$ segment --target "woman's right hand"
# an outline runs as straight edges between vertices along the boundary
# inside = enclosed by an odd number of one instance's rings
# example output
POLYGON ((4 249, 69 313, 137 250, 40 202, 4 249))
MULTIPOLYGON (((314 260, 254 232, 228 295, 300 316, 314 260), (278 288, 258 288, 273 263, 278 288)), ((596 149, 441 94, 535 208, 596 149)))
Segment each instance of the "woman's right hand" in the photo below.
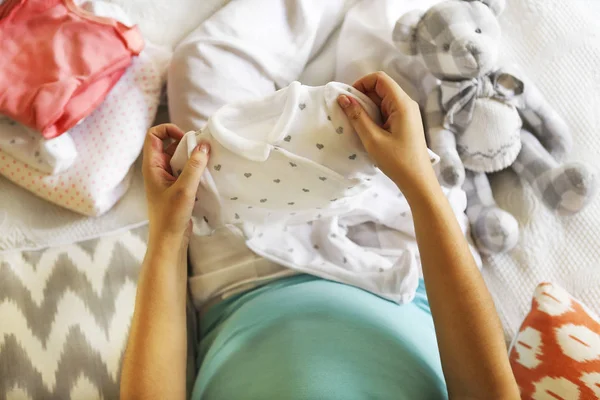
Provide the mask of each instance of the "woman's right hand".
POLYGON ((352 125, 358 134, 366 150, 381 170, 396 183, 407 198, 425 185, 438 184, 435 176, 427 149, 420 112, 418 104, 409 97, 392 78, 382 71, 368 75, 358 80, 353 86, 371 99, 380 109, 384 122, 382 126, 377 125, 354 98, 344 95, 338 96, 338 102, 348 117, 352 125))
POLYGON ((406 197, 410 205, 431 312, 435 326, 443 370, 448 389, 449 398, 468 398, 519 399, 519 390, 512 373, 506 351, 502 326, 495 310, 493 300, 477 267, 452 208, 442 192, 430 162, 426 146, 421 118, 418 106, 388 75, 380 72, 364 77, 355 83, 354 87, 367 95, 380 107, 384 122, 383 126, 379 126, 372 121, 356 100, 343 95, 338 98, 339 104, 345 111, 367 151, 383 172, 395 182, 406 197))

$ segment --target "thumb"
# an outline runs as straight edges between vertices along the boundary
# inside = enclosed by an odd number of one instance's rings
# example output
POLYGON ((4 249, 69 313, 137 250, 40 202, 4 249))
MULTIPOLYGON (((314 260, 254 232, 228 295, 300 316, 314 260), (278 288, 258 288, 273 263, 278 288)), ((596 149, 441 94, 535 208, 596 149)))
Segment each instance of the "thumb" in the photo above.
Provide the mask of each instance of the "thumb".
POLYGON ((340 95, 338 98, 338 103, 345 113, 354 129, 359 136, 363 145, 367 148, 374 139, 380 128, 371 118, 368 114, 358 102, 356 99, 345 95, 340 95))
POLYGON ((205 169, 208 162, 210 151, 210 145, 207 143, 202 143, 195 148, 186 163, 182 172, 179 176, 175 184, 176 185, 182 186, 182 188, 190 188, 195 191, 200 182, 201 177, 205 169))

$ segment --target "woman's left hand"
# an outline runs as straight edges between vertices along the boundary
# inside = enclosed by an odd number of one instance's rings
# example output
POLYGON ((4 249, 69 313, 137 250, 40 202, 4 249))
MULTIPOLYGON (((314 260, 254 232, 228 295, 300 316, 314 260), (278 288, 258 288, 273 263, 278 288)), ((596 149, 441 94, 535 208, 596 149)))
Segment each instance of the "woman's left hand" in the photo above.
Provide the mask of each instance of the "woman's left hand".
POLYGON ((148 204, 150 235, 150 243, 154 242, 187 245, 191 231, 191 216, 196 198, 196 194, 200 180, 209 159, 210 147, 208 143, 201 143, 194 150, 178 178, 174 178, 170 165, 170 160, 177 146, 184 135, 183 131, 173 124, 162 124, 149 129, 145 140, 143 152, 143 172, 148 204), (175 141, 165 149, 163 141, 170 139, 175 141))
POLYGON ((191 228, 190 220, 200 179, 205 169, 210 153, 209 145, 203 142, 194 150, 178 178, 173 177, 170 162, 177 146, 184 136, 184 132, 171 123, 150 128, 145 139, 143 154, 143 170, 150 222, 148 248, 140 270, 137 288, 135 307, 126 352, 123 360, 121 376, 121 399, 143 398, 186 398, 186 358, 188 341, 186 337, 187 267, 187 252, 191 228), (163 143, 167 140, 175 140, 167 148, 163 143), (166 367, 164 360, 169 360, 166 367))

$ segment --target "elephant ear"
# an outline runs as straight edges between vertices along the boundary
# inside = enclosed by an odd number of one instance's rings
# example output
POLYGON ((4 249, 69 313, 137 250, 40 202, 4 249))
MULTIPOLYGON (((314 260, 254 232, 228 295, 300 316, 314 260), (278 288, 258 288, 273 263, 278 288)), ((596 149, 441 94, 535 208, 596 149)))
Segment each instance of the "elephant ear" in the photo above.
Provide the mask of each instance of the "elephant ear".
POLYGON ((416 46, 416 34, 417 26, 424 14, 424 11, 420 10, 413 10, 402 15, 397 21, 393 30, 392 39, 397 48, 403 53, 409 55, 415 55, 419 52, 416 46))
POLYGON ((506 5, 506 0, 463 0, 471 2, 474 1, 478 1, 488 6, 496 16, 500 15, 504 9, 506 5))

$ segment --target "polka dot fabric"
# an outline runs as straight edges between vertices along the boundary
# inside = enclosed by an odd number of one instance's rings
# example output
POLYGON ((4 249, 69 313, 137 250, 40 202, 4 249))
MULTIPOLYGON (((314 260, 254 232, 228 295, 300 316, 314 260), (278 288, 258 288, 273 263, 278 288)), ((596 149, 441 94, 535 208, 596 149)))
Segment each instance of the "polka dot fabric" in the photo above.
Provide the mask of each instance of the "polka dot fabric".
MULTIPOLYGON (((196 133, 190 131, 177 148, 171 160, 172 169, 178 176, 193 149, 201 142, 211 143, 211 157, 197 196, 201 199, 194 212, 199 215, 213 228, 244 221, 259 224, 279 222, 290 219, 307 221, 314 220, 324 208, 335 214, 351 208, 352 199, 372 186, 371 180, 379 172, 366 152, 345 114, 336 101, 340 93, 352 97, 361 104, 375 122, 380 120, 379 110, 367 96, 343 83, 331 82, 324 86, 312 87, 293 82, 288 86, 262 98, 225 105, 211 116, 204 130, 196 133)), ((436 162, 437 156, 431 152, 432 162, 436 162)))
POLYGON ((117 202, 128 189, 130 178, 129 170, 141 151, 145 134, 155 116, 169 56, 166 52, 148 44, 139 57, 134 58, 131 65, 100 106, 78 125, 69 131, 77 149, 78 159, 70 169, 63 173, 53 176, 47 175, 1 151, 0 152, 0 174, 40 197, 58 205, 84 215, 97 216, 106 212, 117 202))
POLYGON ((600 399, 600 321, 581 303, 571 297, 565 290, 551 283, 542 283, 535 290, 531 311, 526 317, 513 343, 510 353, 510 362, 521 392, 522 399, 585 400, 600 399))

